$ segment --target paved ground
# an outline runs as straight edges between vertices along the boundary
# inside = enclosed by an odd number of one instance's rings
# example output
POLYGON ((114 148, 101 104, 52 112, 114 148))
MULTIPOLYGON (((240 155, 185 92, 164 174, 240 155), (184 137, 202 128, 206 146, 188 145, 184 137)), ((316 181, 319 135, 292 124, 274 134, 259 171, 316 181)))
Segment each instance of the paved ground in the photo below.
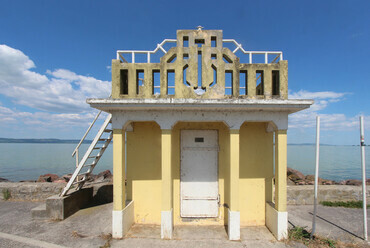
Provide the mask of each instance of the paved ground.
MULTIPOLYGON (((33 202, 0 201, 0 247, 80 247, 99 247, 105 245, 111 231, 111 215, 112 203, 82 210, 63 221, 32 220, 30 210, 41 203, 33 202)), ((126 238, 121 240, 113 240, 109 243, 113 247, 227 247, 305 247, 297 243, 286 244, 282 242, 277 242, 266 227, 250 227, 241 229, 241 241, 237 242, 228 241, 225 227, 216 226, 198 227, 183 226, 175 228, 173 240, 160 240, 160 227, 153 225, 134 225, 126 238)), ((362 235, 362 210, 356 209, 330 208, 320 206, 318 212, 317 233, 322 236, 354 242, 363 242, 359 237, 362 235)), ((293 225, 310 227, 312 219, 312 206, 289 206, 289 220, 293 225)))

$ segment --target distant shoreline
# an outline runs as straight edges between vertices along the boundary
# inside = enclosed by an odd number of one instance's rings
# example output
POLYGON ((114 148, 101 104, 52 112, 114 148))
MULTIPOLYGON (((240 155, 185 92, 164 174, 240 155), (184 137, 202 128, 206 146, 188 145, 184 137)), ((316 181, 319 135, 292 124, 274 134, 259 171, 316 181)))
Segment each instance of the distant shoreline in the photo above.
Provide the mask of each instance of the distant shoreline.
MULTIPOLYGON (((78 143, 81 141, 78 139, 56 139, 52 138, 38 139, 25 139, 5 138, 0 138, 0 143, 35 143, 40 144, 44 143, 49 144, 71 144, 78 143)), ((288 143, 288 146, 313 146, 316 144, 312 143, 300 143, 302 144, 296 143, 288 143)), ((360 146, 358 145, 344 145, 340 144, 336 145, 328 144, 320 144, 320 146, 360 146)), ((83 144, 84 143, 90 143, 93 141, 91 140, 84 140, 83 144)), ((370 146, 370 145, 364 145, 366 146, 370 146)))
MULTIPOLYGON (((69 139, 65 139, 67 140, 61 139, 20 139, 4 138, 0 138, 0 143, 34 143, 39 144, 43 143, 48 144, 70 144, 79 143, 80 141, 81 140, 69 139)), ((84 143, 90 143, 93 141, 91 140, 84 140, 83 144, 84 143)))

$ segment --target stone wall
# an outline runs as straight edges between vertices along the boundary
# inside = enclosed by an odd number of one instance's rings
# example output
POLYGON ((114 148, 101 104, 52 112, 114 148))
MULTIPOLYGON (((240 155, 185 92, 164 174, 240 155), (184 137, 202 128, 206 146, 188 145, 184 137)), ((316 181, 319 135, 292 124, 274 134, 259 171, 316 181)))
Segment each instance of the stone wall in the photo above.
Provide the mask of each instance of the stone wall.
MULTIPOLYGON (((9 190, 11 195, 11 199, 16 200, 44 201, 49 197, 60 193, 66 184, 62 183, 45 183, 23 182, 0 182, 0 199, 3 199, 3 190, 9 190)), ((362 200, 362 186, 336 185, 319 185, 319 201, 353 201, 362 200)), ((287 186, 287 201, 288 205, 308 205, 313 204, 314 200, 313 196, 314 194, 314 185, 304 185, 300 186, 287 186)), ((108 202, 112 201, 112 187, 111 183, 101 183, 93 185, 94 189, 94 198, 99 201, 108 202)), ((367 190, 367 200, 370 204, 370 188, 368 185, 367 190)))
MULTIPOLYGON (((337 185, 319 185, 318 190, 318 201, 355 201, 362 200, 362 186, 337 185)), ((288 205, 309 205, 314 203, 314 185, 303 185, 301 186, 287 186, 287 201, 288 205)), ((369 203, 370 197, 370 187, 367 187, 367 200, 369 203)))
POLYGON ((42 201, 49 197, 53 195, 59 194, 66 185, 63 183, 51 183, 47 182, 43 183, 27 182, 0 182, 0 199, 3 199, 4 193, 3 195, 3 190, 9 190, 11 199, 18 200, 23 200, 42 201))
MULTIPOLYGON (((64 187, 65 187, 66 183, 53 183, 47 182, 43 183, 39 182, 0 182, 0 200, 4 198, 3 190, 9 190, 11 198, 11 200, 17 200, 40 201, 45 201, 48 197, 60 194, 64 187)), ((84 188, 93 187, 93 195, 94 201, 103 203, 108 202, 112 202, 113 198, 113 191, 112 182, 102 182, 98 183, 86 183, 84 188)))

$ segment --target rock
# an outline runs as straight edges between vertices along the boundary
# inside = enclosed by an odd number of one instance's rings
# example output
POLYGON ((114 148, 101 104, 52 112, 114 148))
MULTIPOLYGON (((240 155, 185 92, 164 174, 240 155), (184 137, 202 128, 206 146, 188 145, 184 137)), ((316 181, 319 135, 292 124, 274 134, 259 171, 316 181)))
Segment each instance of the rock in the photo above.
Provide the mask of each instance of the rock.
POLYGON ((58 175, 54 174, 46 174, 44 175, 40 175, 37 181, 38 182, 52 182, 58 179, 59 177, 58 175))
POLYGON ((362 185, 362 182, 360 180, 348 179, 350 180, 346 180, 346 185, 351 185, 358 186, 362 185))
POLYGON ((103 177, 104 179, 108 178, 112 178, 112 174, 111 174, 110 170, 106 170, 104 171, 99 173, 96 177, 98 178, 103 177))
POLYGON ((9 180, 4 178, 1 178, 0 176, 0 182, 9 182, 9 180))
POLYGON ((72 174, 68 174, 64 175, 60 178, 62 178, 66 181, 64 182, 69 182, 69 181, 72 176, 72 174))
MULTIPOLYGON (((315 176, 313 175, 307 175, 305 178, 306 181, 309 182, 313 182, 314 185, 315 180, 315 176)), ((323 182, 323 178, 322 180, 319 176, 318 180, 318 184, 322 184, 323 182)))
POLYGON ((304 180, 305 178, 304 174, 298 171, 288 167, 287 170, 287 177, 294 182, 300 180, 304 180))
POLYGON ((58 178, 58 179, 53 181, 53 183, 67 183, 67 181, 63 178, 58 178))
POLYGON ((287 181, 287 185, 295 185, 295 183, 293 181, 288 178, 287 181))

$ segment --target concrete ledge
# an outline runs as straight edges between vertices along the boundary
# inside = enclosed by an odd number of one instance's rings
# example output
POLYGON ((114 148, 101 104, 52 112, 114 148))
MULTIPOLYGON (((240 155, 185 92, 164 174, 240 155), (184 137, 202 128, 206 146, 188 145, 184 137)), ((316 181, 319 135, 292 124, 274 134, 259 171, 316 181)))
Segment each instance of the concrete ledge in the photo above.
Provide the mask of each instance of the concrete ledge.
MULTIPOLYGON (((59 194, 62 191, 66 184, 64 183, 53 183, 47 182, 43 183, 35 182, 0 182, 0 193, 4 190, 8 190, 10 192, 11 198, 9 199, 20 200, 43 201, 45 201, 48 197, 59 194)), ((3 194, 0 195, 0 199, 3 199, 3 194)))
POLYGON ((173 233, 173 209, 172 209, 168 211, 161 211, 161 238, 164 239, 172 239, 173 233))
POLYGON ((266 225, 267 227, 275 237, 278 241, 282 239, 287 238, 288 232, 288 213, 286 212, 280 212, 275 209, 275 205, 271 202, 267 202, 266 205, 266 225))
MULTIPOLYGON (((318 198, 319 202, 324 201, 357 201, 362 200, 362 186, 338 185, 318 185, 318 198)), ((310 205, 314 204, 314 185, 303 185, 301 186, 287 186, 287 204, 292 205, 310 205)), ((367 187, 367 196, 368 202, 370 199, 370 187, 367 187)))
POLYGON ((240 240, 240 212, 238 211, 230 211, 230 209, 228 209, 228 232, 229 240, 240 240))
POLYGON ((126 207, 122 210, 113 210, 112 213, 112 237, 115 238, 123 238, 130 229, 133 224, 134 224, 134 201, 127 201, 126 203, 126 207))

